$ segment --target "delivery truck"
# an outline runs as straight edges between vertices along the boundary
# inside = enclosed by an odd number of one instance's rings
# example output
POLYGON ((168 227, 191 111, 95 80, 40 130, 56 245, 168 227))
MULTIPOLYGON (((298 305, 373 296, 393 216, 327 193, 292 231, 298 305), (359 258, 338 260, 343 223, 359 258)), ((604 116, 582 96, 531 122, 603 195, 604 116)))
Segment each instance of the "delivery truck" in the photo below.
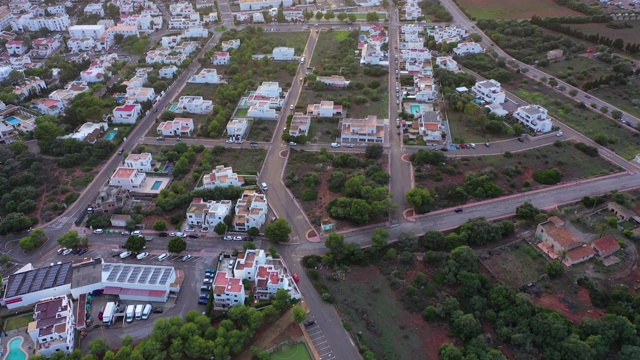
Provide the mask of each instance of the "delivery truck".
POLYGON ((133 322, 134 319, 135 305, 128 305, 126 309, 126 321, 129 323, 133 322))
POLYGON ((107 326, 112 325, 114 321, 114 316, 118 309, 118 307, 117 303, 113 302, 108 302, 105 306, 102 317, 103 324, 107 326))

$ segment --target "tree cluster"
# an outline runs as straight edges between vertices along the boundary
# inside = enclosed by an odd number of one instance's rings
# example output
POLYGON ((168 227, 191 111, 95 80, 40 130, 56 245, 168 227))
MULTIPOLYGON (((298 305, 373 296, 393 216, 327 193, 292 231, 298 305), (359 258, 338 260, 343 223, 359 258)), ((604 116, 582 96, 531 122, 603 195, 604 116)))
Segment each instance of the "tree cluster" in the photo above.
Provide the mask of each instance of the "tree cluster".
POLYGON ((434 16, 437 21, 444 22, 448 22, 453 19, 452 15, 448 12, 446 8, 441 4, 439 0, 423 0, 418 4, 421 9, 427 14, 434 16))
POLYGON ((556 168, 537 170, 533 173, 533 179, 537 182, 541 184, 548 185, 554 185, 560 182, 563 176, 562 172, 556 168))

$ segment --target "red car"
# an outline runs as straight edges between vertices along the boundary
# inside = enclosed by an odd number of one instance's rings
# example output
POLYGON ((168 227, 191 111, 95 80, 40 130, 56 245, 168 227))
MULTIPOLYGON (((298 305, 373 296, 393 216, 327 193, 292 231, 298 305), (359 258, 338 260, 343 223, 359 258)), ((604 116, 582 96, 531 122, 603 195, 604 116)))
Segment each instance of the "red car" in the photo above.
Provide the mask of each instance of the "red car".
POLYGON ((299 276, 297 274, 293 274, 293 276, 292 276, 295 282, 298 283, 299 281, 299 276))
POLYGON ((460 143, 460 147, 463 149, 467 148, 466 147, 466 144, 462 143, 461 145, 460 143))

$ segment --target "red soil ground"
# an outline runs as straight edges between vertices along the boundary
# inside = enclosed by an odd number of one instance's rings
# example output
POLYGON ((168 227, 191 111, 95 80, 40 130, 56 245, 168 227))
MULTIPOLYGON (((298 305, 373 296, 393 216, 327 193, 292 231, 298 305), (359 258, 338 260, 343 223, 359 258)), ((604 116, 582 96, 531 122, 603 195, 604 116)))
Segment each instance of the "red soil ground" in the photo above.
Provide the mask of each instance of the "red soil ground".
POLYGON ((542 305, 550 309, 556 310, 571 320, 574 324, 578 324, 584 316, 596 319, 600 318, 604 314, 605 310, 594 308, 591 304, 588 291, 586 288, 582 288, 578 294, 578 301, 584 306, 588 306, 588 309, 580 311, 573 310, 564 302, 561 299, 565 293, 553 294, 546 294, 538 298, 533 298, 534 302, 542 305))

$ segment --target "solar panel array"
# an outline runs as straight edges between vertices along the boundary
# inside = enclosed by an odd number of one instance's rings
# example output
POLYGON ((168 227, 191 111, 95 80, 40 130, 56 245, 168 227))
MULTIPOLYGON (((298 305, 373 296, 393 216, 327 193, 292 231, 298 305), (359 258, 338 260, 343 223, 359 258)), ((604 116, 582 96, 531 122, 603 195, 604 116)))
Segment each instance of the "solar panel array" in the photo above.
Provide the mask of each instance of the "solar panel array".
POLYGON ((121 265, 114 265, 110 273, 107 278, 107 281, 115 281, 122 267, 121 265))
POLYGON ((72 264, 70 263, 58 264, 49 267, 36 269, 23 273, 11 275, 10 280, 10 284, 5 294, 5 298, 21 295, 63 285, 65 284, 72 264))
POLYGON ((21 287, 20 288, 19 293, 20 295, 28 293, 33 280, 36 274, 36 271, 32 271, 28 273, 27 273, 23 283, 21 287))
POLYGON ((124 266, 124 267, 120 273, 120 274, 117 279, 117 282, 124 282, 131 271, 132 267, 133 266, 124 266))
POLYGON ((63 264, 60 270, 56 281, 55 286, 60 286, 64 284, 66 278, 68 273, 71 268, 71 263, 65 263, 67 264, 63 264))
POLYGON ((155 269, 154 269, 150 279, 149 279, 148 283, 151 284, 157 284, 159 276, 163 269, 157 268, 155 269))
POLYGON ((128 283, 134 283, 141 271, 141 267, 139 266, 137 266, 133 268, 133 269, 127 280, 128 283))
POLYGON ((147 282, 147 280, 152 271, 152 268, 147 267, 146 269, 145 267, 141 274, 139 280, 138 278, 138 283, 142 284, 147 282))
POLYGON ((46 269, 39 269, 35 278, 31 285, 31 291, 36 291, 36 290, 41 288, 44 278, 46 274, 46 269))
POLYGON ((57 264, 55 265, 50 267, 50 268, 44 283, 44 288, 49 288, 53 286, 58 271, 61 265, 57 264))
POLYGON ((111 264, 104 264, 102 270, 104 272, 109 272, 111 270, 112 266, 111 264))
POLYGON ((25 273, 22 273, 15 275, 15 277, 9 288, 6 293, 5 297, 10 297, 15 296, 18 292, 19 286, 21 285, 22 281, 26 274, 25 273))
POLYGON ((174 269, 168 268, 166 269, 164 269, 164 271, 160 279, 159 283, 161 284, 165 284, 169 278, 173 270, 174 269))

